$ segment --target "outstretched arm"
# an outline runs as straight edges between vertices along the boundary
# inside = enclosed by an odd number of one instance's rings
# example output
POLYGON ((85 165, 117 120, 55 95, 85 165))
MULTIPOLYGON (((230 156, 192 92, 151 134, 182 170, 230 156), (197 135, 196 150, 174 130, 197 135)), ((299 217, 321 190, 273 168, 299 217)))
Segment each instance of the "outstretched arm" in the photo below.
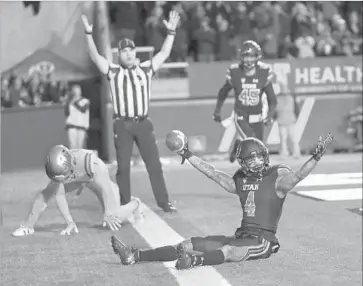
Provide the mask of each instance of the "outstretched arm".
POLYGON ((174 11, 171 11, 169 15, 169 20, 168 22, 164 20, 163 22, 166 28, 167 28, 167 32, 168 34, 161 48, 160 52, 157 53, 152 59, 152 68, 154 72, 158 70, 168 58, 170 55, 173 45, 176 33, 176 28, 178 23, 180 19, 180 17, 178 13, 174 11))
POLYGON ((314 169, 321 158, 325 152, 328 146, 332 141, 334 137, 329 133, 327 137, 323 140, 322 136, 320 136, 316 149, 314 152, 312 157, 306 162, 304 164, 299 170, 295 172, 291 172, 288 168, 283 168, 279 169, 278 179, 276 181, 276 191, 279 197, 285 197, 287 193, 293 189, 297 184, 308 176, 314 169))
POLYGON ((89 24, 87 17, 84 15, 82 15, 82 19, 84 26, 86 35, 86 39, 88 48, 89 55, 91 59, 97 67, 100 72, 105 75, 108 73, 109 68, 109 64, 107 60, 102 56, 99 54, 93 39, 92 33, 93 29, 93 25, 89 24))
POLYGON ((198 157, 194 155, 191 155, 188 159, 188 160, 192 166, 205 175, 214 181, 227 191, 231 193, 236 194, 236 186, 234 181, 232 177, 229 175, 223 172, 217 170, 211 165, 207 163, 198 157))
POLYGON ((28 217, 26 224, 27 227, 34 228, 34 226, 38 220, 41 214, 46 208, 50 199, 55 195, 58 190, 60 185, 57 183, 50 182, 42 191, 37 194, 34 200, 31 211, 28 217))

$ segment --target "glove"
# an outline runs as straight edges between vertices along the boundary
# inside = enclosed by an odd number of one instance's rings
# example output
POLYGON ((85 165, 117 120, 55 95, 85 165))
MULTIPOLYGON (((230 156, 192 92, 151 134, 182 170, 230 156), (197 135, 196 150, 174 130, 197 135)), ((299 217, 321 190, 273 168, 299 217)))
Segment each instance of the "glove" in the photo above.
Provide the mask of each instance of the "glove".
POLYGON ((270 117, 266 117, 263 121, 263 122, 265 125, 269 125, 273 123, 273 119, 270 117))
POLYGON ((182 158, 181 164, 184 164, 185 160, 190 158, 193 155, 191 151, 189 151, 188 147, 188 143, 186 143, 183 148, 183 149, 177 152, 177 154, 181 156, 182 158))
POLYGON ((118 228, 121 228, 121 221, 117 216, 113 215, 105 215, 103 221, 103 225, 105 228, 106 224, 112 231, 116 231, 120 229, 118 228))
POLYGON ((213 115, 213 120, 218 123, 221 123, 222 119, 221 120, 221 115, 219 111, 215 111, 213 115))
POLYGON ((192 154, 188 149, 188 145, 187 138, 181 131, 177 130, 172 130, 174 131, 169 132, 166 137, 166 144, 170 151, 174 152, 181 156, 182 160, 181 164, 183 164, 185 160, 189 158, 193 155, 192 154))
POLYGON ((326 151, 328 146, 332 141, 334 138, 334 136, 330 133, 329 132, 327 136, 323 141, 323 136, 319 136, 318 144, 317 145, 315 150, 312 154, 313 158, 318 162, 326 151))
POLYGON ((66 229, 62 230, 60 234, 63 235, 71 235, 72 233, 72 231, 77 234, 79 233, 78 229, 76 225, 72 220, 71 222, 69 222, 66 229))

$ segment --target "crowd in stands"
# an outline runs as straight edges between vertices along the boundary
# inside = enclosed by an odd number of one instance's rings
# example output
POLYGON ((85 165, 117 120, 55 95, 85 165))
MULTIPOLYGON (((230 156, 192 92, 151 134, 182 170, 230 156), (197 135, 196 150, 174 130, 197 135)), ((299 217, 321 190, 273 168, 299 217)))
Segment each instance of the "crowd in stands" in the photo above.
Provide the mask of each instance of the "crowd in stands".
POLYGON ((173 51, 170 61, 185 61, 188 56, 197 61, 231 60, 236 57, 238 49, 242 42, 248 39, 255 40, 261 45, 265 58, 284 58, 290 56, 300 58, 309 58, 319 56, 348 56, 362 54, 362 2, 345 2, 341 1, 323 2, 316 1, 306 2, 227 2, 223 1, 213 2, 109 2, 109 9, 112 26, 113 45, 122 37, 127 37, 135 40, 137 45, 144 46, 154 46, 157 50, 161 48, 165 35, 165 29, 162 22, 172 8, 181 14, 181 22, 178 28, 173 51))
POLYGON ((67 82, 58 82, 53 79, 51 74, 47 76, 43 76, 35 71, 29 78, 23 78, 12 74, 9 78, 2 78, 1 83, 1 108, 36 106, 49 105, 54 103, 65 102, 69 87, 67 82))
MULTIPOLYGON (((174 62, 190 60, 200 61, 231 60, 236 59, 238 50, 243 41, 250 39, 254 40, 260 44, 264 57, 268 59, 292 57, 299 58, 307 58, 327 56, 349 56, 362 54, 362 2, 345 2, 341 1, 323 2, 316 1, 306 2, 227 2, 223 1, 213 2, 155 2, 141 1, 123 2, 108 2, 111 27, 111 35, 112 45, 116 46, 117 41, 124 37, 134 40, 138 46, 153 46, 157 51, 161 48, 166 32, 163 22, 171 9, 177 10, 181 16, 170 60, 174 62)), ((1 80, 1 108, 14 107, 39 106, 65 101, 68 90, 68 84, 64 82, 55 82, 51 76, 43 76, 36 72, 27 78, 21 78, 14 75, 1 80)))

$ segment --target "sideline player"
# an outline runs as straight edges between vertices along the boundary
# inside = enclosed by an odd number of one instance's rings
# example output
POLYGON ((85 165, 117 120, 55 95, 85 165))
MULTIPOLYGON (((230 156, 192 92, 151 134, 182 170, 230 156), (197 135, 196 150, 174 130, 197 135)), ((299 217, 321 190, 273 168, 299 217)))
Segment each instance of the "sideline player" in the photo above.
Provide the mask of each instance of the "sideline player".
POLYGON ((103 226, 107 225, 113 230, 118 230, 121 226, 121 222, 132 216, 137 220, 143 215, 139 212, 140 200, 134 197, 127 205, 120 206, 119 192, 111 182, 109 175, 108 169, 104 162, 88 150, 82 149, 69 149, 61 145, 57 145, 52 148, 48 154, 45 169, 47 175, 51 180, 47 186, 40 192, 36 196, 33 203, 32 209, 25 224, 13 232, 13 236, 22 236, 29 235, 34 233, 34 226, 41 214, 46 208, 50 199, 55 197, 59 209, 68 227, 60 233, 69 235, 73 232, 78 233, 78 229, 70 213, 65 194, 76 190, 79 194, 86 187, 93 191, 102 205, 104 215, 103 222, 103 226))
MULTIPOLYGON (((242 140, 248 137, 255 137, 263 142, 263 134, 264 124, 271 123, 276 110, 277 100, 272 83, 274 76, 270 67, 261 61, 262 55, 261 47, 255 42, 250 40, 243 43, 240 52, 240 63, 234 63, 228 68, 226 76, 226 82, 219 91, 216 105, 214 113, 214 121, 221 123, 221 110, 224 102, 227 97, 230 90, 234 89, 235 95, 234 114, 234 121, 239 136, 242 140), (268 113, 267 118, 263 119, 263 107, 262 96, 265 92, 268 104, 268 113)), ((230 161, 233 163, 236 159, 237 147, 241 140, 236 139, 235 143, 230 155, 230 161)))
POLYGON ((193 154, 188 150, 187 139, 184 134, 179 131, 174 131, 168 134, 166 142, 170 150, 176 152, 183 157, 182 164, 186 158, 193 167, 214 181, 227 191, 238 196, 243 210, 243 217, 240 228, 238 228, 233 236, 221 236, 193 237, 178 244, 145 250, 131 249, 113 235, 111 239, 113 250, 120 257, 123 264, 132 264, 144 261, 170 261, 177 260, 176 268, 180 270, 203 265, 217 265, 226 262, 238 262, 247 260, 268 258, 272 253, 276 253, 280 247, 276 234, 278 223, 282 213, 282 209, 287 193, 293 189, 296 185, 310 174, 322 157, 333 138, 330 133, 324 140, 321 136, 311 158, 298 170, 294 172, 287 165, 270 165, 268 150, 260 140, 253 138, 247 138, 238 145, 237 157, 240 167, 233 177, 216 169, 193 154), (193 251, 202 252, 202 254, 194 254, 193 251))

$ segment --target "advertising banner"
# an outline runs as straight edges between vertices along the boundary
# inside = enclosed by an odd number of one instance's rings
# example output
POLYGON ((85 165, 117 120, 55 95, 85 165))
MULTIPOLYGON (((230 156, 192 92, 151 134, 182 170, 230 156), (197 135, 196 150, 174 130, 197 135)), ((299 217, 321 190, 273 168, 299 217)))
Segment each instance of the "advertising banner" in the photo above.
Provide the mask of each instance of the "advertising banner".
MULTIPOLYGON (((320 95, 330 93, 358 93, 362 92, 362 56, 358 57, 331 57, 308 59, 301 60, 297 59, 291 60, 287 59, 267 60, 266 62, 271 65, 272 69, 276 75, 278 81, 283 82, 287 82, 291 91, 298 95, 320 95)), ((214 62, 212 63, 192 63, 189 68, 190 82, 189 84, 191 97, 203 98, 208 97, 216 97, 220 88, 224 84, 226 72, 231 62, 214 62)))

